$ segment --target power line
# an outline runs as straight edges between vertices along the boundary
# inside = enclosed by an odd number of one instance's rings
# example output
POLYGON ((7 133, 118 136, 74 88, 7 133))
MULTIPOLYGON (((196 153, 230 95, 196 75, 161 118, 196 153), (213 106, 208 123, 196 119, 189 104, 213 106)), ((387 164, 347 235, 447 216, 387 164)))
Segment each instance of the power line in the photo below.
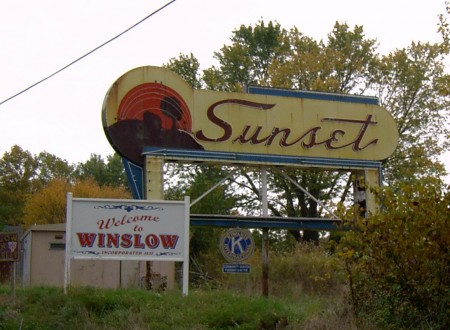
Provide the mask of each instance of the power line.
POLYGON ((103 47, 116 39, 120 37, 140 24, 160 11, 164 9, 177 0, 172 0, 153 12, 148 15, 133 25, 117 35, 98 46, 92 50, 66 65, 60 69, 46 77, 40 80, 19 92, 15 94, 0 102, 0 106, 10 100, 26 92, 36 86, 51 78, 69 67, 88 56, 103 47))

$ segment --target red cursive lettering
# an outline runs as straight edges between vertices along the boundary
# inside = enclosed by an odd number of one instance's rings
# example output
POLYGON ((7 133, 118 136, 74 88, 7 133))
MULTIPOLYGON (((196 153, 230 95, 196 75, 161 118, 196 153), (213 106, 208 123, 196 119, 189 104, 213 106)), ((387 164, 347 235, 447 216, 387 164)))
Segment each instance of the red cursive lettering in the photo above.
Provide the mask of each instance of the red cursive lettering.
POLYGON ((372 120, 373 115, 367 115, 365 119, 327 118, 322 118, 321 122, 330 122, 345 123, 352 126, 359 125, 359 132, 353 137, 349 135, 348 131, 340 128, 327 132, 325 127, 321 126, 315 126, 303 132, 295 132, 293 128, 287 128, 273 127, 270 133, 263 135, 264 127, 260 125, 254 126, 246 124, 238 134, 233 136, 233 128, 231 124, 217 115, 215 111, 219 105, 230 103, 257 108, 266 109, 273 108, 273 104, 263 104, 241 100, 231 99, 219 101, 213 104, 207 109, 207 117, 211 123, 221 129, 220 135, 214 137, 206 136, 202 130, 196 131, 195 136, 198 140, 208 142, 220 142, 231 141, 231 143, 249 144, 256 145, 263 144, 270 147, 276 140, 281 147, 288 147, 299 145, 305 149, 309 149, 323 145, 330 150, 342 149, 351 146, 354 151, 360 151, 372 145, 376 145, 379 139, 373 139, 367 142, 363 143, 368 128, 372 125, 376 125, 378 123, 372 120), (346 139, 344 143, 344 136, 346 139))

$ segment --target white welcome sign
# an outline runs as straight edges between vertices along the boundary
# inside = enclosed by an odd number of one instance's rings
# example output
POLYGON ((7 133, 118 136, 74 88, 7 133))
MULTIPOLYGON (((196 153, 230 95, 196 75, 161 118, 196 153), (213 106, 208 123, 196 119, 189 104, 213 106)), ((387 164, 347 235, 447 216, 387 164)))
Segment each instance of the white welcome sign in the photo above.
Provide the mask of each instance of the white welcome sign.
POLYGON ((183 261, 183 292, 187 294, 189 251, 189 200, 187 196, 184 201, 163 201, 100 199, 74 198, 70 192, 67 196, 66 252, 65 287, 70 283, 70 259, 132 260, 147 261, 153 260, 166 261, 183 261))

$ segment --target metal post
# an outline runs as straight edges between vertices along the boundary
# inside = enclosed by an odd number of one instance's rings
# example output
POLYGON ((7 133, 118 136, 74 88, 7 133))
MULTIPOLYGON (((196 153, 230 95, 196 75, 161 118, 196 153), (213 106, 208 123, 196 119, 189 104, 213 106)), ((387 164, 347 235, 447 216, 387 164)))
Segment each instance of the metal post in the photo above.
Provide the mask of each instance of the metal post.
POLYGON ((12 260, 10 263, 10 276, 11 294, 11 303, 14 303, 15 301, 15 264, 12 260))
POLYGON ((146 199, 151 200, 163 200, 164 196, 163 189, 163 162, 161 158, 152 157, 146 156, 146 164, 145 168, 146 174, 146 199))
POLYGON ((360 204, 359 205, 361 209, 359 212, 362 217, 367 217, 371 214, 376 213, 377 209, 377 205, 374 194, 371 190, 373 188, 380 187, 380 173, 378 169, 372 169, 368 170, 354 171, 355 179, 355 194, 354 199, 356 204, 360 204))
MULTIPOLYGON (((164 169, 163 171, 164 162, 162 158, 158 157, 146 156, 145 166, 146 186, 145 184, 146 200, 164 200, 164 169)), ((175 263, 170 261, 146 261, 146 279, 148 284, 153 272, 157 272, 166 275, 167 277, 169 288, 175 279, 175 263)))
MULTIPOLYGON (((263 296, 268 297, 269 293, 269 228, 263 228, 262 247, 262 292, 263 296)), ((262 213, 263 217, 268 217, 268 210, 267 187, 267 169, 264 165, 261 168, 261 187, 262 213)))
MULTIPOLYGON (((145 189, 146 199, 151 200, 163 200, 163 163, 162 159, 146 156, 145 169, 145 174, 146 182, 145 189)), ((146 289, 150 289, 149 285, 151 281, 153 264, 154 262, 150 261, 146 261, 145 266, 145 276, 146 282, 145 284, 149 287, 146 289)))
POLYGON ((375 214, 378 208, 375 198, 375 196, 371 190, 370 192, 370 188, 375 188, 380 186, 380 170, 376 169, 367 169, 364 174, 365 178, 366 190, 366 207, 368 214, 375 214))
POLYGON ((72 209, 73 197, 72 193, 67 193, 66 202, 67 208, 66 225, 65 242, 66 246, 65 251, 65 261, 64 284, 64 293, 68 295, 68 290, 71 283, 71 269, 72 247, 72 209))

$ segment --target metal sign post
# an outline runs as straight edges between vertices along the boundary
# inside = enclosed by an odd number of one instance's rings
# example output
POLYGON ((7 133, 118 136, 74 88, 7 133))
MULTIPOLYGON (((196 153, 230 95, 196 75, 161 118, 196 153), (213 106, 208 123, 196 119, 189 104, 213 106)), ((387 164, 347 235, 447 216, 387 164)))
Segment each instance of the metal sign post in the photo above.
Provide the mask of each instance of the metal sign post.
POLYGON ((11 302, 14 303, 15 301, 15 271, 14 262, 10 262, 10 278, 11 296, 11 302))
POLYGON ((15 271, 14 262, 19 259, 19 238, 17 233, 9 232, 0 232, 0 262, 9 262, 10 276, 11 300, 13 303, 15 299, 15 271))
MULTIPOLYGON (((262 248, 262 294, 267 297, 269 294, 269 230, 266 226, 264 229, 263 227, 262 248)), ((267 169, 264 165, 261 168, 262 208, 262 213, 263 217, 268 217, 268 209, 267 186, 267 169)))

